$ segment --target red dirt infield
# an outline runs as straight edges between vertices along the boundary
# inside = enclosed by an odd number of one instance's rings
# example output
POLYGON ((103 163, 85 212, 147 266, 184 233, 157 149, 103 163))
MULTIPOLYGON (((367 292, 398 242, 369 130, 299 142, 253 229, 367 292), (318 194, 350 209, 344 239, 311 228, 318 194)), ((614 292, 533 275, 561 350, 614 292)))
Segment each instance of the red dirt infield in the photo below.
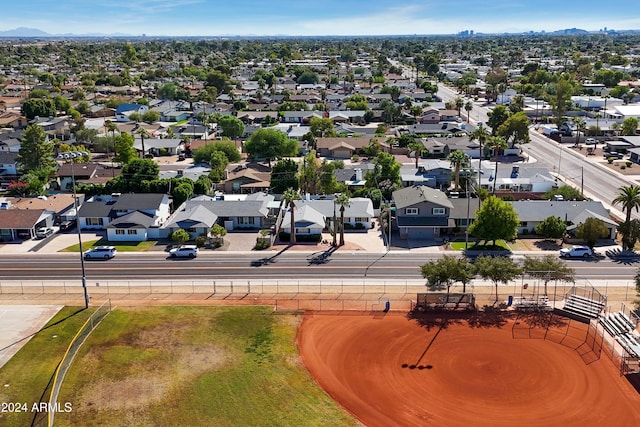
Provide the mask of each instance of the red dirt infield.
POLYGON ((545 329, 539 325, 530 330, 531 321, 502 314, 475 314, 417 315, 413 319, 405 314, 311 312, 305 315, 297 339, 303 362, 311 374, 327 393, 366 426, 529 426, 640 426, 640 395, 604 353, 599 357, 584 343, 588 326, 556 316, 545 340, 545 329))

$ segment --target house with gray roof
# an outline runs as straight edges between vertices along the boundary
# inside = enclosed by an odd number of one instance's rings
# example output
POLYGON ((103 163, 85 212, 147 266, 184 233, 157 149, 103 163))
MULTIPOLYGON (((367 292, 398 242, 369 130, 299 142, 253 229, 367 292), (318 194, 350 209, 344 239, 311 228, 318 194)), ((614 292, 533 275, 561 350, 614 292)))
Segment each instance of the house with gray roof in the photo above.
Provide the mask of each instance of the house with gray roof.
POLYGON ((276 214, 270 205, 276 197, 263 193, 254 193, 242 198, 233 198, 231 201, 208 196, 198 196, 187 201, 175 211, 162 227, 161 237, 168 237, 174 230, 185 229, 193 239, 202 234, 208 235, 210 228, 215 224, 222 225, 227 231, 267 229, 271 226, 276 214))
POLYGON ((455 223, 449 217, 453 204, 442 191, 425 186, 417 185, 394 191, 392 196, 396 209, 396 223, 402 239, 435 239, 446 233, 449 228, 455 227, 455 223))
MULTIPOLYGON (((375 215, 371 199, 367 198, 350 198, 348 205, 344 207, 344 214, 345 230, 367 230, 372 228, 375 215)), ((336 204, 333 196, 328 196, 323 199, 299 200, 295 202, 296 207, 309 206, 321 214, 325 219, 325 223, 328 219, 328 224, 332 224, 334 215, 339 223, 341 217, 340 206, 336 204)))
POLYGON ((609 212, 600 201, 564 201, 542 200, 523 200, 510 202, 517 213, 520 220, 520 225, 518 228, 518 234, 528 234, 535 233, 535 227, 546 218, 552 216, 559 217, 568 224, 567 231, 575 230, 579 224, 583 223, 588 218, 596 218, 602 220, 609 231, 609 238, 615 238, 617 227, 617 223, 611 219, 609 212))
POLYGON ((421 159, 417 169, 413 166, 405 165, 401 166, 400 173, 403 187, 407 187, 415 185, 425 185, 434 188, 445 190, 450 187, 452 178, 452 169, 449 161, 437 159, 421 159))
POLYGON ((141 241, 160 237, 159 230, 169 217, 170 209, 170 198, 167 194, 153 193, 128 193, 119 194, 95 196, 83 203, 78 211, 78 222, 80 229, 97 230, 106 230, 110 240, 119 241, 141 241), (126 230, 121 233, 116 230, 126 230), (140 214, 131 215, 136 212, 140 214))

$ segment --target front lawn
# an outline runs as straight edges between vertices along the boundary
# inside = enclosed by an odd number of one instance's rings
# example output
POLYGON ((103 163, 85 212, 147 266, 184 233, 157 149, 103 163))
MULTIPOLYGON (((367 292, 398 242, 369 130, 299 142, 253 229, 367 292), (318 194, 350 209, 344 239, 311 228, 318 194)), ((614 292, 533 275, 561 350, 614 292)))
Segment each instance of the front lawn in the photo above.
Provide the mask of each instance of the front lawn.
MULTIPOLYGON (((158 242, 154 241, 132 242, 112 242, 105 239, 101 239, 97 240, 83 241, 83 252, 93 247, 100 246, 114 246, 118 252, 140 252, 149 251, 158 242)), ((64 249, 65 252, 79 252, 79 244, 75 244, 64 249)))
POLYGON ((479 244, 476 242, 469 242, 467 247, 465 247, 465 242, 450 242, 449 244, 452 249, 462 251, 466 250, 475 251, 510 251, 511 249, 504 240, 498 240, 495 245, 487 244, 479 244))

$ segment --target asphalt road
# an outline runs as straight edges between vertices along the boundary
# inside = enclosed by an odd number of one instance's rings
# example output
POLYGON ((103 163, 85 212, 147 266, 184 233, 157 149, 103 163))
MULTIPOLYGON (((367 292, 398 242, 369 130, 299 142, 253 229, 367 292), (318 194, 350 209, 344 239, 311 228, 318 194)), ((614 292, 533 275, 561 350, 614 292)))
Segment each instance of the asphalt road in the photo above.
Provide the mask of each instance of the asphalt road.
MULTIPOLYGON (((147 280, 162 279, 175 280, 218 279, 279 279, 330 278, 355 279, 366 277, 382 279, 420 279, 419 266, 430 260, 440 258, 442 254, 414 254, 402 252, 384 254, 362 253, 344 253, 325 256, 323 252, 313 253, 284 253, 279 255, 268 252, 263 258, 260 254, 200 254, 197 259, 169 260, 164 253, 148 253, 144 254, 122 253, 112 260, 85 262, 85 276, 91 280, 147 280)), ((78 279, 82 275, 78 255, 68 254, 43 255, 35 254, 27 256, 3 256, 0 260, 0 281, 38 280, 47 281, 78 279)), ((605 257, 591 260, 567 260, 568 264, 575 270, 577 277, 584 277, 595 280, 632 280, 640 264, 628 261, 616 261, 605 257)), ((521 259, 521 255, 513 255, 516 260, 521 259)))

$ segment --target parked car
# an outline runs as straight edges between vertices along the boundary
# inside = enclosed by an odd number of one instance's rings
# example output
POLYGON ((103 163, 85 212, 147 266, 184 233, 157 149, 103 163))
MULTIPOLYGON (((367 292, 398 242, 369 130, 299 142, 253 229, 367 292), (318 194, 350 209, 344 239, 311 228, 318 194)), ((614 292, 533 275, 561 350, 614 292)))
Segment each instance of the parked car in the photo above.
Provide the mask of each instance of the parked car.
POLYGON ((181 247, 174 248, 169 251, 169 258, 195 258, 198 253, 198 248, 194 245, 182 245, 181 247))
POLYGON ((59 228, 61 232, 68 231, 76 227, 76 220, 67 220, 60 223, 60 228, 59 228))
POLYGON ((564 248, 560 250, 560 257, 566 258, 575 257, 581 257, 586 258, 590 257, 594 255, 593 251, 587 246, 576 245, 568 248, 564 248))
POLYGON ((585 143, 587 145, 593 145, 597 144, 597 140, 594 138, 586 138, 585 143))
POLYGON ((52 234, 54 232, 53 228, 49 227, 41 227, 36 230, 36 237, 42 239, 47 237, 52 234))
POLYGON ((113 246, 98 246, 88 250, 84 252, 84 258, 88 260, 93 259, 109 259, 113 258, 117 253, 117 249, 113 246))

